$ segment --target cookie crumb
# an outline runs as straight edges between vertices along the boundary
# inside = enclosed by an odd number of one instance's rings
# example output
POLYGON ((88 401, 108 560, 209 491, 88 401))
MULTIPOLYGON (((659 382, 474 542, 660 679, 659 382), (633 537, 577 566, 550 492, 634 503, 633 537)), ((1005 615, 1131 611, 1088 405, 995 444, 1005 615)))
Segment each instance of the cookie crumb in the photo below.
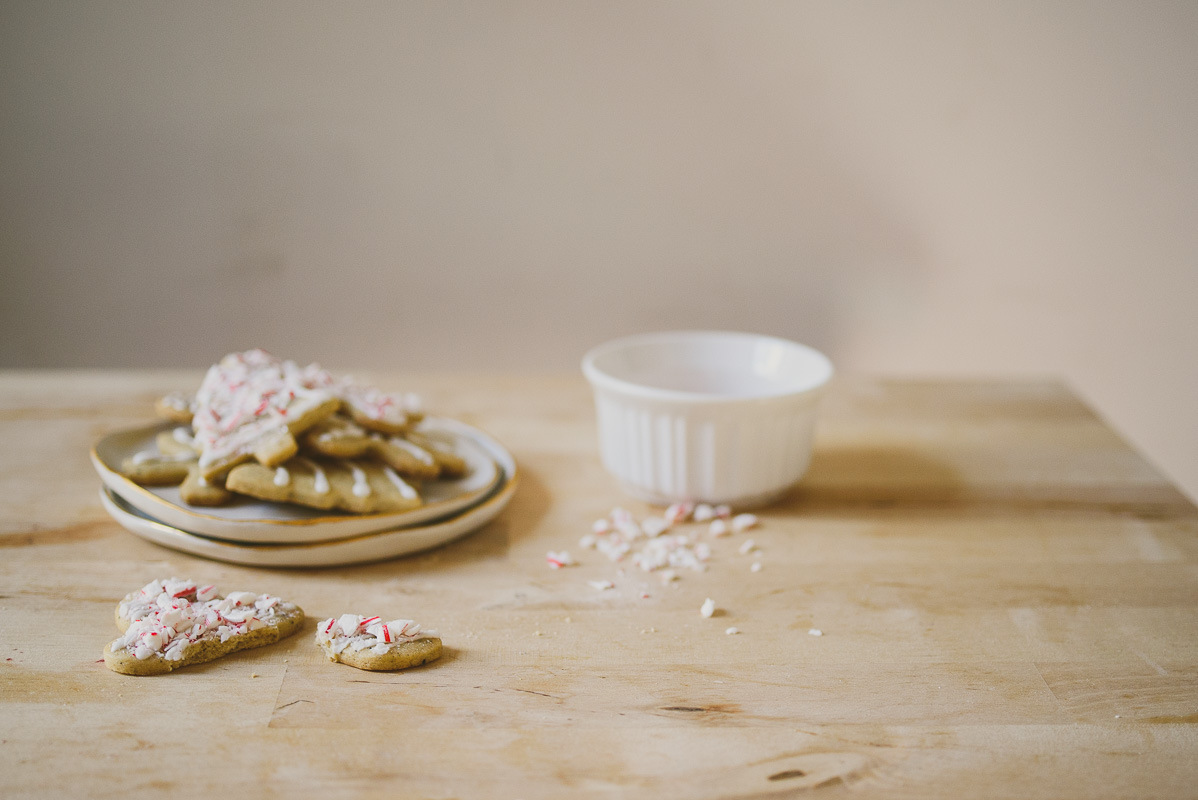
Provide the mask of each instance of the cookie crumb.
POLYGON ((257 678, 260 676, 256 673, 251 673, 251 678, 257 678))
POLYGON ((715 606, 714 602, 711 598, 707 598, 702 605, 700 609, 701 617, 708 618, 712 617, 715 611, 715 606))

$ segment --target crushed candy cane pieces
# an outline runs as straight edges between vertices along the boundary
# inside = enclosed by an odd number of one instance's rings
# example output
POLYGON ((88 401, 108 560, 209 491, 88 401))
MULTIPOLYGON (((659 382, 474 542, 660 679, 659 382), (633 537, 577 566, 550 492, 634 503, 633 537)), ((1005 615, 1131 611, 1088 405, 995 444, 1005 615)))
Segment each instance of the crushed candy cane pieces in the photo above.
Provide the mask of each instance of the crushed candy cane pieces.
POLYGON ((612 589, 616 586, 612 581, 606 580, 592 580, 587 582, 590 586, 598 591, 604 591, 612 589))
POLYGON ((822 630, 815 628, 811 628, 813 629, 809 629, 808 634, 812 636, 819 637, 823 635, 822 630))
POLYGON ((701 616, 705 618, 711 618, 715 612, 715 606, 714 602, 711 598, 707 598, 701 606, 700 611, 701 616))
POLYGON ((734 626, 726 628, 725 633, 727 635, 736 635, 740 633, 739 629, 734 626))
POLYGON ((733 531, 739 533, 754 527, 758 524, 759 520, 755 514, 744 513, 735 516, 731 520, 731 526, 733 531))
POLYGON ((376 654, 382 654, 394 647, 404 643, 427 638, 438 638, 437 630, 424 630, 421 625, 410 619, 398 619, 385 622, 378 616, 363 617, 355 614, 345 614, 340 617, 327 619, 317 625, 316 642, 334 653, 340 653, 348 648, 352 652, 369 649, 376 654))
POLYGON ((731 532, 726 522, 723 519, 717 518, 712 520, 709 526, 709 534, 714 537, 728 536, 731 532))
POLYGON ((738 550, 742 555, 747 554, 756 549, 756 544, 751 538, 742 543, 738 550))
POLYGON ((549 550, 546 557, 547 562, 551 568, 558 569, 563 567, 576 565, 577 563, 570 555, 567 551, 554 552, 549 550))
POLYGON ((762 562, 754 562, 749 570, 753 573, 760 572, 762 568, 762 562))
POLYGON ((686 521, 691 515, 695 508, 694 504, 684 503, 675 503, 668 507, 663 515, 664 519, 671 525, 677 524, 686 521))

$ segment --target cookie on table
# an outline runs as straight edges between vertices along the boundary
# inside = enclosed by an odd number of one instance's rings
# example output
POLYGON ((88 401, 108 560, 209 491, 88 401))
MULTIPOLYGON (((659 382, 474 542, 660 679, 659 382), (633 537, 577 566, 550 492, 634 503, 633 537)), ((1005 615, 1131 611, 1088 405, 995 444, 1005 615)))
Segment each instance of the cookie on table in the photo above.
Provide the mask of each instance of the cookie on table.
POLYGON ((288 502, 324 510, 337 509, 354 513, 384 513, 410 510, 421 506, 423 502, 417 490, 387 465, 363 461, 316 459, 297 457, 273 469, 257 463, 242 464, 230 470, 224 486, 231 491, 269 501, 288 502))
POLYGON ((191 665, 211 661, 237 651, 272 644, 296 632, 303 622, 304 614, 297 605, 269 595, 250 592, 231 592, 222 597, 213 585, 200 586, 194 581, 172 578, 153 581, 137 592, 127 595, 119 604, 115 613, 117 626, 124 634, 105 647, 104 660, 107 667, 118 673, 140 676, 163 674, 191 665))
POLYGON ((442 654, 442 642, 436 630, 424 630, 417 622, 402 619, 385 622, 379 616, 365 617, 354 614, 345 614, 338 618, 329 618, 318 624, 316 634, 316 643, 325 653, 331 661, 343 663, 363 670, 388 671, 418 666, 437 659, 442 654))

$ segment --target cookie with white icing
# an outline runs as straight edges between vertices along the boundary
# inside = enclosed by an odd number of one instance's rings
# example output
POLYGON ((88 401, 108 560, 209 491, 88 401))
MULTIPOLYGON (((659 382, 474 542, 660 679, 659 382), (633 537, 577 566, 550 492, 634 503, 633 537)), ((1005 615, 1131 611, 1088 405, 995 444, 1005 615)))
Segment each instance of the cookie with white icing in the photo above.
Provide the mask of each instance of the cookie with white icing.
POLYGON ((365 461, 318 459, 298 457, 274 468, 255 463, 241 464, 229 472, 224 486, 231 491, 268 501, 287 502, 325 510, 337 509, 354 513, 384 513, 410 510, 421 506, 423 502, 417 490, 387 465, 365 461))
POLYGON ((415 480, 431 480, 441 476, 441 466, 435 454, 401 436, 369 431, 342 415, 333 415, 310 428, 300 439, 304 450, 315 455, 339 458, 362 458, 380 461, 388 465, 400 475, 415 480))
POLYGON ((193 464, 179 488, 180 498, 189 505, 207 507, 217 507, 226 505, 233 500, 234 494, 226 489, 224 485, 224 478, 214 478, 210 480, 202 477, 197 466, 193 464))
POLYGON ((141 676, 163 674, 194 664, 208 662, 237 651, 272 644, 296 632, 302 625, 304 614, 297 605, 266 594, 233 591, 222 597, 213 585, 201 586, 194 581, 171 578, 154 581, 123 599, 116 609, 116 624, 124 633, 104 648, 104 660, 107 667, 118 673, 141 676))
POLYGON ((417 622, 402 619, 385 622, 379 616, 365 617, 354 614, 345 614, 340 617, 326 619, 317 625, 316 643, 325 653, 331 661, 343 663, 363 670, 380 671, 398 670, 421 665, 437 659, 442 654, 442 642, 436 630, 424 630, 417 622))

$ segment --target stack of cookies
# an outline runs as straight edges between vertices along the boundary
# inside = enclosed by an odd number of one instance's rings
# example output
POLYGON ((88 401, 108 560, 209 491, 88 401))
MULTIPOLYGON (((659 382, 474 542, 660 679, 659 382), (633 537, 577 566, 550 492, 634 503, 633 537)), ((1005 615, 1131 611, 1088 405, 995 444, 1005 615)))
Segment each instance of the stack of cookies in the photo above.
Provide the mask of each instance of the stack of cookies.
POLYGON ((409 394, 388 394, 345 377, 335 376, 314 364, 302 367, 257 349, 228 355, 210 369, 194 396, 174 394, 157 402, 158 414, 178 425, 157 435, 156 448, 134 454, 121 464, 122 475, 143 486, 178 486, 182 500, 192 506, 222 506, 239 496, 353 514, 385 513, 415 509, 422 504, 420 487, 424 481, 463 476, 468 464, 450 448, 420 433, 419 424, 423 416, 418 399, 409 394))

